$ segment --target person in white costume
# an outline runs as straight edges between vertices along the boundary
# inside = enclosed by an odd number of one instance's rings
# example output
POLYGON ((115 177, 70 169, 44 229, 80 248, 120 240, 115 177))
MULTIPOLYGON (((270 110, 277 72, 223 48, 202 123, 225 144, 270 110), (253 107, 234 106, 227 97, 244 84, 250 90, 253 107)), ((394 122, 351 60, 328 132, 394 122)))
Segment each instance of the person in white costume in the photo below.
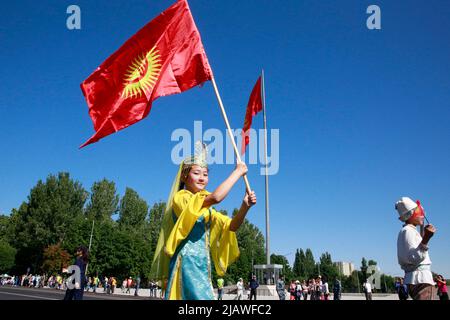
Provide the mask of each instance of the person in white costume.
POLYGON ((429 240, 432 238, 436 231, 435 227, 430 224, 425 227, 422 236, 417 230, 417 226, 424 226, 424 211, 419 201, 415 202, 407 197, 403 197, 394 205, 399 215, 399 220, 405 223, 398 235, 397 246, 398 263, 405 273, 404 282, 408 287, 408 291, 411 297, 415 300, 434 300, 436 295, 433 278, 431 270, 431 260, 429 254, 429 240))

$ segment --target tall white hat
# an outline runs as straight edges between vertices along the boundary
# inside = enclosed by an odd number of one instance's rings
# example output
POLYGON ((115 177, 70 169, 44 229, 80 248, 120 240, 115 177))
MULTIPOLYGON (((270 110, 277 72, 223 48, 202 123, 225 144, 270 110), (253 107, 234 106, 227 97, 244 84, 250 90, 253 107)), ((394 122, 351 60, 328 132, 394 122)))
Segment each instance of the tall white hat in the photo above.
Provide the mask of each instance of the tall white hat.
POLYGON ((399 219, 404 222, 408 220, 412 215, 418 204, 408 197, 403 197, 398 201, 397 201, 395 205, 395 209, 397 210, 399 215, 399 219))

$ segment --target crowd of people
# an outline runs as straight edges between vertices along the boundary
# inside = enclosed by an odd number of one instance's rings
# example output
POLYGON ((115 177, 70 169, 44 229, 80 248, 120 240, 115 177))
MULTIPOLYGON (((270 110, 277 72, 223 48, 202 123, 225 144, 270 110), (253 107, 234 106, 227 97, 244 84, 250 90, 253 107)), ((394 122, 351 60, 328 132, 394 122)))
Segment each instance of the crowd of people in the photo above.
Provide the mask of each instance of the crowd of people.
MULTIPOLYGON (((67 286, 66 282, 69 274, 64 274, 51 275, 51 276, 35 274, 31 274, 19 276, 2 276, 0 279, 0 285, 7 286, 33 288, 41 288, 61 290, 66 290, 67 286)), ((84 287, 84 292, 90 292, 97 293, 101 292, 107 294, 114 294, 117 287, 118 281, 116 277, 112 276, 108 277, 91 276, 86 279, 86 284, 84 287)), ((132 292, 137 297, 141 288, 141 280, 139 276, 133 279, 131 276, 122 281, 120 288, 122 294, 131 294, 131 289, 136 289, 132 292)), ((151 279, 146 287, 149 289, 150 297, 161 298, 162 296, 162 291, 160 283, 152 280, 151 279)))
MULTIPOLYGON (((289 285, 285 285, 283 276, 280 276, 276 285, 276 290, 281 301, 286 299, 286 293, 288 293, 288 300, 329 300, 330 296, 330 288, 327 280, 319 276, 315 279, 311 279, 307 281, 292 280, 289 285)), ((254 274, 246 284, 241 277, 236 284, 236 293, 235 300, 241 300, 245 299, 252 300, 256 300, 258 291, 259 283, 254 274), (248 295, 245 297, 245 292, 248 295)), ((334 300, 340 300, 342 288, 340 280, 337 279, 334 284, 333 289, 333 296, 334 300)), ((223 290, 218 290, 219 295, 218 296, 219 300, 222 299, 222 294, 223 290)))
POLYGON ((56 275, 48 277, 47 275, 31 274, 23 274, 25 275, 17 276, 19 275, 5 277, 1 279, 0 285, 9 285, 15 287, 40 288, 53 288, 62 290, 65 289, 64 278, 60 275, 56 275))
MULTIPOLYGON (((103 292, 107 294, 115 294, 119 282, 115 276, 106 277, 106 276, 102 279, 96 276, 93 277, 88 277, 86 286, 85 291, 89 292, 91 290, 98 293, 97 288, 103 288, 103 292)), ((120 289, 122 294, 131 294, 131 289, 135 289, 133 294, 138 297, 139 293, 139 290, 142 289, 141 282, 141 278, 138 276, 133 279, 130 275, 130 277, 124 278, 120 285, 120 289)), ((162 293, 161 286, 157 281, 150 280, 146 286, 149 290, 150 297, 160 298, 162 293)))
MULTIPOLYGON (((320 275, 315 279, 309 279, 308 281, 304 280, 300 282, 299 280, 292 280, 287 290, 289 293, 289 300, 329 300, 330 294, 330 290, 328 282, 326 278, 322 278, 320 275)), ((277 291, 279 296, 281 300, 285 300, 282 284, 284 285, 283 278, 280 278, 277 284, 277 291)), ((334 300, 340 300, 341 294, 341 285, 339 280, 337 280, 334 287, 336 290, 334 293, 334 300)))
MULTIPOLYGON (((320 276, 314 279, 305 280, 301 281, 297 280, 291 280, 289 285, 285 285, 283 276, 280 276, 276 285, 276 290, 280 300, 330 300, 331 296, 335 300, 342 300, 342 285, 340 280, 336 279, 331 290, 329 285, 327 279, 320 276)), ((241 300, 245 299, 244 293, 247 293, 247 299, 251 300, 256 299, 259 283, 253 275, 246 285, 241 277, 236 284, 236 293, 235 300, 241 300)), ((437 289, 437 295, 440 300, 448 300, 448 290, 447 283, 442 275, 436 275, 435 280, 435 286, 437 289)), ((411 297, 408 291, 408 286, 404 282, 404 278, 396 278, 394 286, 400 300, 407 300, 411 297)), ((372 294, 374 289, 369 281, 366 279, 362 285, 362 290, 365 296, 366 300, 373 300, 372 294)), ((223 295, 223 289, 218 291, 220 301, 223 295)))

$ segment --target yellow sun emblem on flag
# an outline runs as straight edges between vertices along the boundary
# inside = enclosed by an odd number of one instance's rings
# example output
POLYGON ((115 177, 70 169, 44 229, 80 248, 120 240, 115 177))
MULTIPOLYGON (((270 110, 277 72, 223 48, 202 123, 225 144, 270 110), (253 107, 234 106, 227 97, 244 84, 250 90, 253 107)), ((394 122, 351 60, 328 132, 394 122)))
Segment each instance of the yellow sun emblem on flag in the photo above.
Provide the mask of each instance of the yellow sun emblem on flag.
POLYGON ((139 55, 131 64, 125 75, 125 86, 122 93, 122 97, 126 99, 130 97, 140 96, 152 89, 155 83, 158 78, 161 67, 160 61, 161 62, 159 53, 155 45, 148 53, 139 55))

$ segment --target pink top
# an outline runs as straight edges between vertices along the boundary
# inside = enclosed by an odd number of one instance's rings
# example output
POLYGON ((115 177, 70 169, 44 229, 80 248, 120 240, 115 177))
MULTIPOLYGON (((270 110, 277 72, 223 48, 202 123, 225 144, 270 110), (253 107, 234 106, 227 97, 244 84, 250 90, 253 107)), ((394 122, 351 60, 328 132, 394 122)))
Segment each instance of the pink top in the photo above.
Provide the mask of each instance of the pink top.
POLYGON ((447 293, 448 292, 447 289, 447 285, 445 283, 439 282, 437 283, 439 291, 443 293, 447 293))

